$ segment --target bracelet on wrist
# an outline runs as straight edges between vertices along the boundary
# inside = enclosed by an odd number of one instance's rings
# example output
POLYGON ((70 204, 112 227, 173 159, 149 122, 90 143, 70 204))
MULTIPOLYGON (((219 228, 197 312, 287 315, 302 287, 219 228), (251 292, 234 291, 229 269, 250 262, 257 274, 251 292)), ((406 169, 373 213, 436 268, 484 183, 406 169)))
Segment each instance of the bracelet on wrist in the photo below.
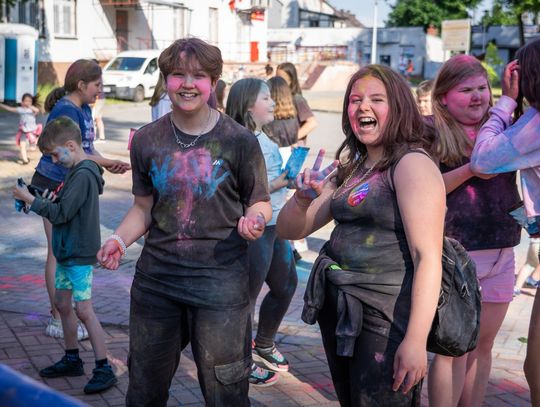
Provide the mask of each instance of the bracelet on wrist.
POLYGON ((115 234, 114 234, 110 236, 108 240, 110 240, 114 241, 120 251, 122 256, 126 255, 127 247, 124 241, 119 235, 115 234))
POLYGON ((311 204, 311 202, 310 202, 306 205, 307 204, 302 204, 299 200, 295 192, 293 195, 293 197, 297 206, 303 208, 308 208, 311 204))

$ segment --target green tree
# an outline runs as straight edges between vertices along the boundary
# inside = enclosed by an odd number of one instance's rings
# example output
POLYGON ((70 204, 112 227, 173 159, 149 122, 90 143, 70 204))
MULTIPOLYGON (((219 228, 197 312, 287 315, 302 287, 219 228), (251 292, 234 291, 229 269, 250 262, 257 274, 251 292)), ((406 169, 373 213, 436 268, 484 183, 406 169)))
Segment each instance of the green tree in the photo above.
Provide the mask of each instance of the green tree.
POLYGON ((507 8, 513 12, 514 20, 514 24, 517 24, 519 26, 520 38, 520 44, 524 45, 525 41, 524 34, 524 27, 523 22, 521 17, 523 13, 528 12, 532 12, 536 17, 540 12, 540 0, 502 0, 504 4, 507 8))
POLYGON ((442 20, 468 18, 469 14, 468 10, 474 9, 482 0, 434 0, 430 1, 420 0, 397 0, 396 4, 392 6, 392 10, 387 21, 387 26, 422 26, 427 27, 432 23, 440 29, 442 20))
POLYGON ((513 11, 509 9, 503 0, 495 0, 492 7, 491 12, 486 12, 482 18, 481 23, 484 27, 499 25, 518 25, 513 11))

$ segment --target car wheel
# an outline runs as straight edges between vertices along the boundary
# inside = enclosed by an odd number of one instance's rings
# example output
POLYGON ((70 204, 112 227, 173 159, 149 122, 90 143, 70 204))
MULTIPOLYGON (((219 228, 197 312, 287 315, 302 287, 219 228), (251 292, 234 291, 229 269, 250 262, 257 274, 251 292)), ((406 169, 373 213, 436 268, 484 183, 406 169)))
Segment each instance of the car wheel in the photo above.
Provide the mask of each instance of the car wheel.
POLYGON ((144 90, 143 86, 140 85, 136 87, 133 96, 133 101, 138 103, 143 101, 144 99, 144 90))

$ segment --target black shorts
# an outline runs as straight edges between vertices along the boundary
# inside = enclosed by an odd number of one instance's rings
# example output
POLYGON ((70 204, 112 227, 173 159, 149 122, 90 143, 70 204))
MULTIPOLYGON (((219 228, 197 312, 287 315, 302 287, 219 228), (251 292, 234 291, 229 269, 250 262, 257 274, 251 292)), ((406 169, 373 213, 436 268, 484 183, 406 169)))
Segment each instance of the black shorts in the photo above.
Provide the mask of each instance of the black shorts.
POLYGON ((47 189, 50 191, 55 191, 59 186, 62 182, 56 181, 44 176, 36 171, 33 176, 31 181, 31 185, 35 186, 44 190, 47 189))

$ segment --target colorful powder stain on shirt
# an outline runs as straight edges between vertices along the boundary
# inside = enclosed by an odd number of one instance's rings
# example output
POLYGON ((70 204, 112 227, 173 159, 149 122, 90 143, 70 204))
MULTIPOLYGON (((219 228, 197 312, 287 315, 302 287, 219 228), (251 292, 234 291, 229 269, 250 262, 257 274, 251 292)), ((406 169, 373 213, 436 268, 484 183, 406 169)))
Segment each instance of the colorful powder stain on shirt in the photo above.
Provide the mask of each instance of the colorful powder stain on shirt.
POLYGON ((347 201, 349 205, 354 207, 359 205, 366 197, 369 192, 369 186, 368 182, 363 184, 356 187, 352 189, 351 193, 350 193, 347 201))

